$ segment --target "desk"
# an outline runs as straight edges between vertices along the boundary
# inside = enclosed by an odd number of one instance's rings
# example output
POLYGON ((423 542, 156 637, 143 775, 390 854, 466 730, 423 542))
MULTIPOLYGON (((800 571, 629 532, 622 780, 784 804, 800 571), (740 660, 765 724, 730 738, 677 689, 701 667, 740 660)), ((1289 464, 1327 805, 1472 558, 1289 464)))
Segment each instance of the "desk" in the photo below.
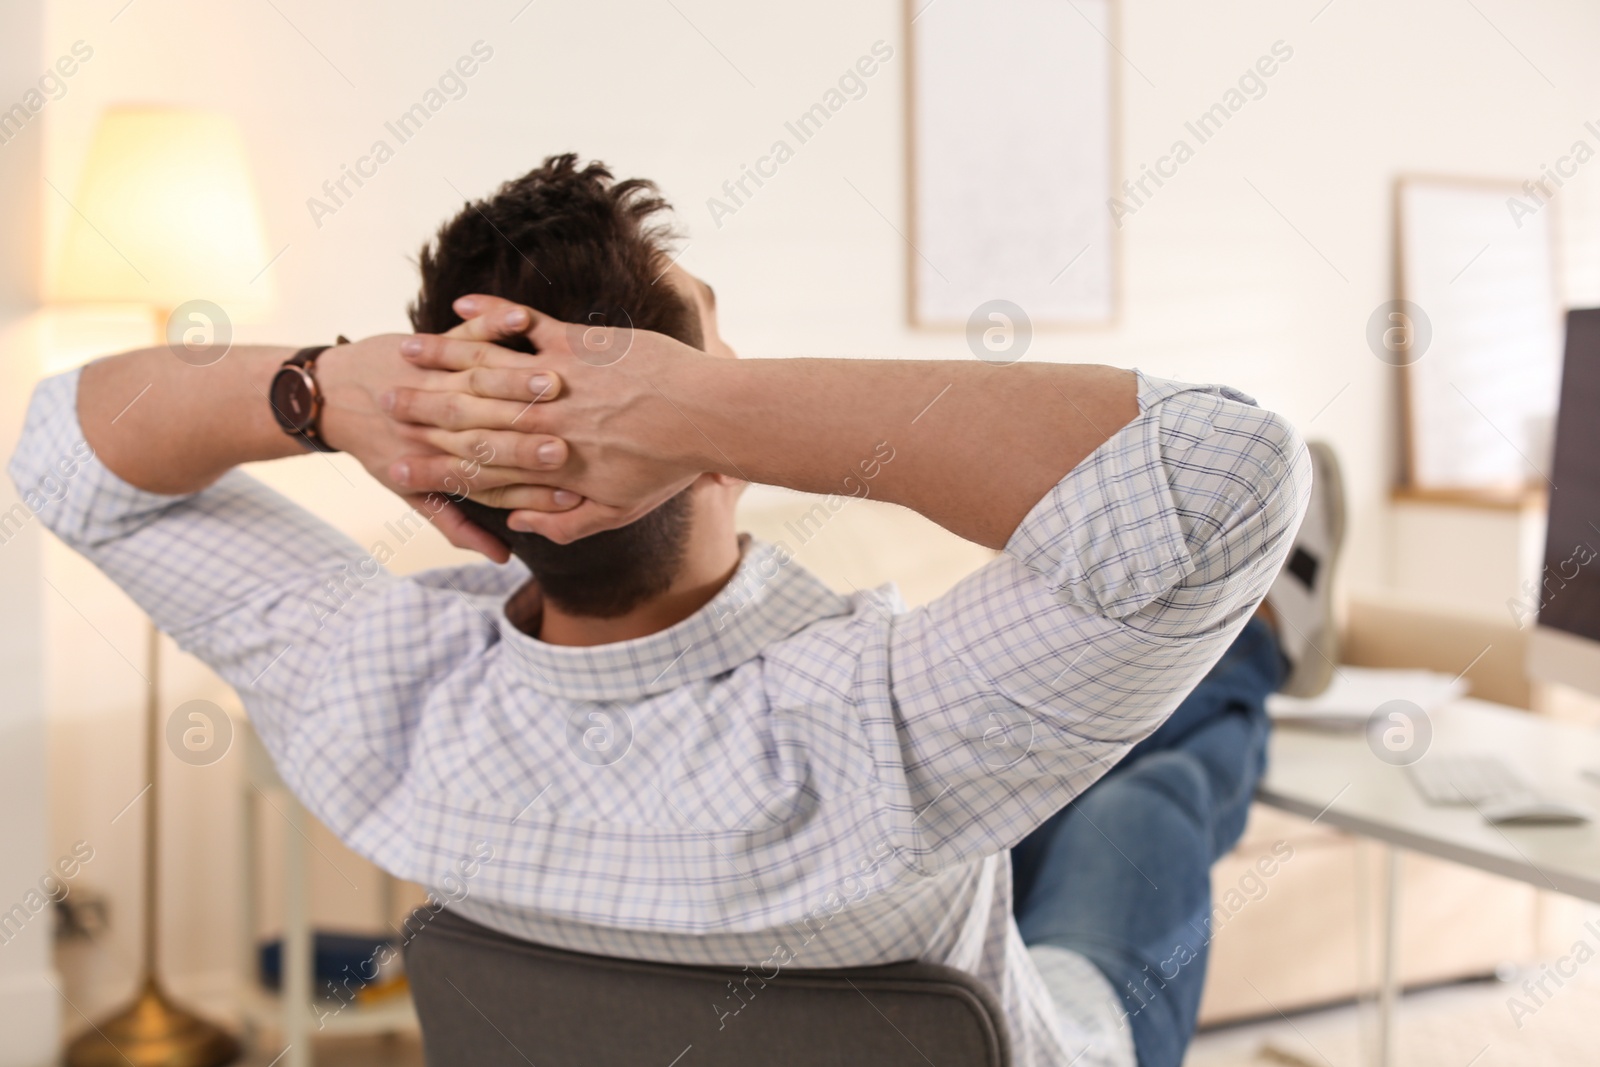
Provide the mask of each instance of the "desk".
MULTIPOLYGON (((1269 769, 1257 795, 1261 802, 1389 845, 1383 930, 1383 962, 1380 995, 1378 1063, 1386 1067, 1393 1061, 1393 1019, 1397 994, 1395 962, 1399 849, 1409 849, 1591 901, 1600 902, 1600 822, 1573 826, 1491 826, 1471 807, 1430 807, 1410 782, 1408 772, 1375 757, 1363 732, 1330 732, 1281 725, 1273 731, 1269 769)), ((1600 732, 1558 723, 1527 712, 1466 698, 1449 704, 1431 716, 1433 734, 1429 752, 1496 754, 1543 793, 1600 811, 1600 787, 1580 775, 1584 767, 1600 767, 1600 732)))

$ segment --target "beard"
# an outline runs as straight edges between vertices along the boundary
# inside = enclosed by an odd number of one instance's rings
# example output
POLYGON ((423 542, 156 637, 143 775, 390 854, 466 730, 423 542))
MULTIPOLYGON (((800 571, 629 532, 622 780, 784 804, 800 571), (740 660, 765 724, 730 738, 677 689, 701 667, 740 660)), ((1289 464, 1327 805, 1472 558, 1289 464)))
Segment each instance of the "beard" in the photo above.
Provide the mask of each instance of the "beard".
POLYGON ((497 537, 529 568, 545 599, 570 615, 603 618, 619 617, 668 590, 679 573, 686 551, 693 509, 691 489, 686 488, 631 524, 585 537, 564 545, 537 534, 510 530, 505 522, 511 512, 465 499, 452 501, 470 521, 497 537))

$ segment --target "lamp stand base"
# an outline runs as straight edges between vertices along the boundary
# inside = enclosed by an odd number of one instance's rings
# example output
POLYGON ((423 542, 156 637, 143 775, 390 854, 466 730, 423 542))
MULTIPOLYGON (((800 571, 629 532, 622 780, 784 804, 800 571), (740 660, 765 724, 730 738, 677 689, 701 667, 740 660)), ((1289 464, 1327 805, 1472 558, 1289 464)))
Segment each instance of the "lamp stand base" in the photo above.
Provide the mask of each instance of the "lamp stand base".
POLYGON ((222 1067, 235 1061, 242 1053, 238 1042, 223 1030, 172 1002, 154 977, 149 977, 132 1003, 74 1040, 66 1050, 66 1067, 222 1067))

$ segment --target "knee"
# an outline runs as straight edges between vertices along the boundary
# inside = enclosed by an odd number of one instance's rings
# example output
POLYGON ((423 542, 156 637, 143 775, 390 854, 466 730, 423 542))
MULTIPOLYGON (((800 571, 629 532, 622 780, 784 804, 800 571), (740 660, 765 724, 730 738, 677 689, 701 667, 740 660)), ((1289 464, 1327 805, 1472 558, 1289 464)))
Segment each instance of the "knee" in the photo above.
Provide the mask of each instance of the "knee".
POLYGON ((1291 541, 1297 531, 1310 499, 1312 472, 1309 450, 1302 436, 1286 418, 1273 412, 1261 411, 1258 424, 1250 435, 1250 455, 1256 473, 1255 494, 1263 515, 1265 540, 1276 544, 1291 541))
POLYGON ((1208 775, 1198 759, 1183 751, 1162 751, 1143 756, 1102 783, 1100 787, 1082 799, 1091 807, 1087 813, 1091 818, 1156 825, 1163 821, 1180 821, 1198 827, 1205 825, 1205 813, 1211 808, 1211 789, 1208 775))
POLYGON ((1170 488, 1188 550, 1188 569, 1178 583, 1125 621, 1162 637, 1194 638, 1214 634, 1248 614, 1267 589, 1288 553, 1310 497, 1310 462, 1308 449, 1294 427, 1280 415, 1238 402, 1217 398, 1179 397, 1164 408, 1163 420, 1173 419, 1174 439, 1164 444, 1170 488), (1185 450, 1175 427, 1184 419, 1203 419, 1211 429, 1202 442, 1185 450))

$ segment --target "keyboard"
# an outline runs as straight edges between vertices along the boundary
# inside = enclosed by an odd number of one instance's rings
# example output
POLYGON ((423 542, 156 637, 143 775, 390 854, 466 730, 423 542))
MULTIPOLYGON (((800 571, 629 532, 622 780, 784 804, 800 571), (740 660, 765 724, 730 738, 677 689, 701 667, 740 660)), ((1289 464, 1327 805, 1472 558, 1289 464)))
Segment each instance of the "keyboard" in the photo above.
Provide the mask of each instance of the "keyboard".
POLYGON ((1428 804, 1439 806, 1458 805, 1480 805, 1513 797, 1525 797, 1534 793, 1533 788, 1520 778, 1500 758, 1490 755, 1443 755, 1435 754, 1407 767, 1413 784, 1428 804))

